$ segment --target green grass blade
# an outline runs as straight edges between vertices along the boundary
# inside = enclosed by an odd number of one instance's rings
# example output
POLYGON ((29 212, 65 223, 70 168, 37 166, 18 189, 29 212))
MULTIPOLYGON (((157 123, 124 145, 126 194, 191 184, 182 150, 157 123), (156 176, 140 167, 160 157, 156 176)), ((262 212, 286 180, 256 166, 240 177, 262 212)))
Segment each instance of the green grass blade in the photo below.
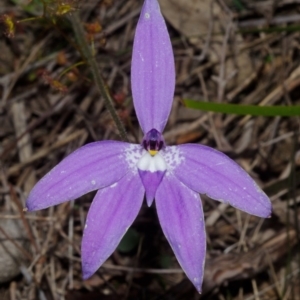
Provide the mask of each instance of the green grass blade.
POLYGON ((200 110, 220 113, 241 115, 264 116, 272 117, 279 116, 300 116, 300 105, 288 106, 265 106, 249 105, 237 104, 217 103, 189 100, 191 99, 184 99, 183 101, 186 107, 200 110))

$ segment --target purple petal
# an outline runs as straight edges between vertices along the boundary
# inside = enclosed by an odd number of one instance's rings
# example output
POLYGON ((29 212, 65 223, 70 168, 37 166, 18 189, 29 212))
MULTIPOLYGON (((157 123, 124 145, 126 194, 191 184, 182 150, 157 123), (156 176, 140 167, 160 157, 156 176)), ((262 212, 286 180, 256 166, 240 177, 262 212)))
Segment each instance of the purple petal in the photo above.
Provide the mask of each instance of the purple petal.
POLYGON ((176 159, 179 163, 174 170, 174 174, 179 180, 192 189, 200 193, 206 194, 212 198, 223 202, 227 202, 231 205, 245 212, 261 217, 269 217, 271 213, 271 203, 268 197, 259 187, 251 177, 236 163, 224 154, 212 148, 200 145, 187 144, 175 147, 179 154, 180 159, 176 159))
POLYGON ((82 258, 83 278, 86 279, 93 275, 97 270, 112 253, 115 249, 123 236, 136 217, 142 204, 144 193, 144 189, 141 181, 138 175, 133 175, 129 173, 118 182, 97 192, 88 213, 82 243, 82 258))
POLYGON ((130 158, 129 152, 135 150, 132 148, 140 149, 139 145, 133 145, 121 142, 110 141, 96 142, 88 144, 80 148, 68 156, 40 180, 33 188, 29 195, 25 206, 31 211, 37 210, 49 207, 66 201, 75 199, 89 192, 112 184, 118 181, 129 171, 130 163, 127 158, 130 158))
POLYGON ((161 13, 157 0, 145 0, 137 26, 134 41, 132 61, 131 76, 133 99, 136 112, 140 125, 145 134, 153 128, 162 132, 167 122, 173 100, 175 83, 174 57, 170 40, 166 25, 161 13))
POLYGON ((166 171, 155 171, 157 172, 144 171, 139 169, 138 171, 144 187, 145 188, 147 205, 150 207, 151 206, 155 196, 157 189, 161 182, 164 176, 165 172, 166 171))
POLYGON ((195 286, 200 293, 203 278, 205 258, 206 248, 206 239, 204 218, 201 201, 199 194, 194 192, 184 185, 175 177, 169 174, 166 174, 156 193, 156 204, 159 220, 164 233, 170 244, 176 256, 179 263, 186 274, 195 286))

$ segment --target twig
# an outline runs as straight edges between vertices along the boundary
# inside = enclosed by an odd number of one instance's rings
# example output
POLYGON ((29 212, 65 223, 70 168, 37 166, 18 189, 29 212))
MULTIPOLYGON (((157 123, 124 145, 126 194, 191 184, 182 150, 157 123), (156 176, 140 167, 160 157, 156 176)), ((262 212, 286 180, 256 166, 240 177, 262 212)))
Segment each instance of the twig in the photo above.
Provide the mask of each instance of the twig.
POLYGON ((110 270, 121 271, 139 273, 158 274, 166 274, 183 273, 183 270, 181 269, 160 269, 142 268, 137 268, 122 266, 111 265, 109 264, 104 264, 102 267, 102 268, 110 270))
POLYGON ((113 102, 109 93, 108 88, 103 79, 98 69, 96 61, 86 40, 84 30, 78 15, 76 11, 75 13, 69 14, 69 18, 72 24, 75 34, 77 38, 82 51, 84 57, 91 69, 94 79, 96 85, 100 93, 103 97, 105 105, 107 109, 110 113, 117 127, 121 137, 124 141, 128 141, 128 140, 125 128, 116 112, 116 111, 112 103, 113 102))
POLYGON ((200 56, 194 58, 197 60, 200 62, 201 62, 206 58, 209 48, 212 36, 212 34, 214 26, 214 20, 213 9, 214 1, 215 0, 211 1, 210 9, 210 13, 209 26, 208 28, 206 40, 204 46, 200 55, 200 56))
POLYGON ((237 25, 240 28, 251 27, 255 27, 268 25, 268 23, 272 25, 280 24, 290 22, 299 22, 300 20, 300 15, 298 14, 294 15, 280 16, 276 16, 268 22, 267 21, 265 18, 261 19, 248 20, 246 21, 238 22, 237 25))
POLYGON ((10 237, 2 227, 1 225, 0 227, 0 231, 6 239, 10 241, 20 252, 21 253, 29 260, 30 260, 31 262, 32 258, 31 254, 20 245, 11 237, 10 237))

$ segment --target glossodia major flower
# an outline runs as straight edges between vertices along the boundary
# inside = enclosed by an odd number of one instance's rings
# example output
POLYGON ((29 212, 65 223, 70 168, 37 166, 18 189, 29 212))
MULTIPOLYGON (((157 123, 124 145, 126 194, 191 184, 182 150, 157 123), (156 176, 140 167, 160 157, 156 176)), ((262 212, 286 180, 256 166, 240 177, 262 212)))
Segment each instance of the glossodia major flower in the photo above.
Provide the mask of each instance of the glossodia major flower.
POLYGON ((214 199, 228 203, 241 210, 259 217, 268 217, 271 213, 271 205, 269 199, 245 171, 237 164, 221 152, 199 144, 188 144, 176 146, 166 146, 162 134, 169 115, 173 99, 175 81, 174 58, 169 36, 157 0, 145 0, 136 30, 133 51, 131 76, 133 99, 138 120, 144 133, 144 137, 141 144, 133 144, 115 141, 103 141, 87 144, 68 156, 39 181, 29 195, 26 205, 29 211, 43 209, 66 201, 75 199, 93 190, 98 190, 88 213, 82 241, 82 261, 83 277, 88 278, 95 273, 115 249, 123 236, 138 214, 145 195, 148 206, 155 200, 158 217, 164 233, 170 244, 182 269, 200 292, 203 278, 206 247, 205 222, 199 193, 205 194, 214 199))

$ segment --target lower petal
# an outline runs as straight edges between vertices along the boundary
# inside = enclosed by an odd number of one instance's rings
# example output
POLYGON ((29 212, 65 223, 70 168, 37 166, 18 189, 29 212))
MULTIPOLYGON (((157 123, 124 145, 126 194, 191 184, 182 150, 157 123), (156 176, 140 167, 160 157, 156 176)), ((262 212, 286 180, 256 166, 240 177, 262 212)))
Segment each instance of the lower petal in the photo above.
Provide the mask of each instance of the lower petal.
POLYGON ((202 206, 199 194, 196 193, 181 183, 176 177, 167 174, 163 179, 156 193, 156 204, 159 220, 164 233, 170 244, 175 254, 180 265, 200 293, 203 277, 206 248, 206 243, 205 224, 202 206))
POLYGON ((97 192, 89 210, 83 235, 82 246, 82 260, 83 278, 86 279, 93 275, 104 262, 113 252, 128 229, 136 217, 142 204, 144 193, 144 189, 141 180, 137 174, 124 177, 116 183, 97 192))
POLYGON ((138 170, 141 179, 145 189, 146 195, 146 199, 148 207, 150 207, 151 206, 155 196, 157 189, 163 178, 165 173, 165 171, 158 171, 154 172, 138 170))

